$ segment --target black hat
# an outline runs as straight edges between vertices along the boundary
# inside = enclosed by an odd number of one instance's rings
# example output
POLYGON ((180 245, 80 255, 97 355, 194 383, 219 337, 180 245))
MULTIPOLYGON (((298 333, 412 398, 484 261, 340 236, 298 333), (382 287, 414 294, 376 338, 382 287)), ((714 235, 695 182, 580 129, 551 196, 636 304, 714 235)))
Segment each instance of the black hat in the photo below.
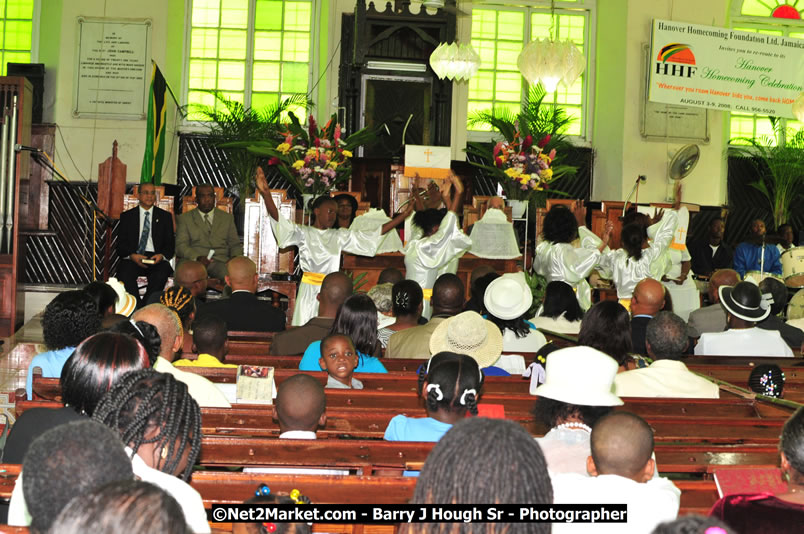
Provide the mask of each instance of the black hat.
POLYGON ((720 286, 718 289, 720 300, 727 312, 734 316, 747 321, 754 322, 758 322, 767 318, 770 312, 770 302, 764 300, 758 287, 754 284, 750 282, 741 282, 734 286, 720 286))

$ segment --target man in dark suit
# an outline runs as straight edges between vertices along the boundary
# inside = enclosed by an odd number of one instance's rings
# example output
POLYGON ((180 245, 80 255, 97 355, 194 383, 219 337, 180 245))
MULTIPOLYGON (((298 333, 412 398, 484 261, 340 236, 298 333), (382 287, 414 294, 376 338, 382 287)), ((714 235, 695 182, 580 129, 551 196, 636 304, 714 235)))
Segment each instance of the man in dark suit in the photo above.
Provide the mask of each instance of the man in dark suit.
POLYGON ((710 222, 708 235, 701 239, 688 243, 688 250, 691 257, 691 269, 696 275, 705 276, 710 276, 716 270, 721 269, 732 268, 733 250, 723 242, 724 224, 723 220, 719 216, 710 222))
POLYGON ((274 307, 270 302, 258 299, 255 294, 257 289, 258 277, 255 263, 247 257, 239 256, 229 260, 226 266, 228 272, 225 277, 225 281, 232 289, 231 297, 207 303, 198 311, 198 317, 210 315, 216 315, 225 320, 228 326, 229 331, 248 331, 273 332, 285 330, 286 315, 283 311, 274 307))
POLYGON ((171 214, 155 206, 156 194, 154 184, 140 184, 139 189, 139 206, 121 214, 118 227, 118 254, 120 258, 117 274, 118 279, 122 281, 127 292, 137 297, 140 304, 146 301, 151 294, 161 292, 173 270, 169 263, 174 254, 175 246, 175 238, 171 214), (137 280, 138 276, 147 276, 148 284, 144 299, 139 299, 137 280))
POLYGON ((631 322, 631 328, 633 349, 635 353, 647 356, 646 335, 647 326, 650 321, 664 306, 665 299, 664 286, 656 280, 647 278, 637 284, 632 295, 630 309, 632 317, 631 322))

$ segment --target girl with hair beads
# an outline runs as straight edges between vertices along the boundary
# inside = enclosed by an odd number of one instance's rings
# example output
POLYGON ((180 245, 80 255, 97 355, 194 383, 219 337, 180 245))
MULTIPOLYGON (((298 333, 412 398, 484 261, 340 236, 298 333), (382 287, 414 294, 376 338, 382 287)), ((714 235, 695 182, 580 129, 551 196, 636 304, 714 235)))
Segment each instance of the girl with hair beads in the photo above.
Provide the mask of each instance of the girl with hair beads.
POLYGON ((419 396, 424 396, 427 418, 412 418, 402 415, 395 416, 390 422, 383 438, 390 441, 413 441, 436 442, 458 421, 466 416, 467 411, 477 416, 477 399, 483 383, 483 375, 476 361, 469 356, 450 352, 440 352, 430 359, 426 368, 422 367, 419 372, 419 396))
POLYGON ((412 206, 408 210, 380 227, 374 227, 372 231, 360 231, 350 228, 332 228, 337 215, 337 202, 329 196, 321 196, 313 202, 311 210, 315 218, 310 226, 297 224, 281 216, 275 204, 266 178, 262 168, 257 168, 256 185, 264 201, 278 245, 282 248, 297 245, 299 250, 299 264, 304 273, 300 283, 292 323, 293 327, 303 325, 318 314, 318 296, 324 276, 339 270, 342 252, 366 256, 374 256, 381 241, 380 236, 403 222, 412 206))
POLYGON ((198 403, 189 395, 186 384, 177 381, 172 375, 146 369, 125 374, 96 406, 93 418, 114 430, 126 446, 126 452, 130 455, 135 475, 142 480, 158 486, 174 497, 183 509, 186 521, 194 532, 205 533, 210 531, 200 494, 188 484, 193 468, 201 448, 201 415, 198 403))

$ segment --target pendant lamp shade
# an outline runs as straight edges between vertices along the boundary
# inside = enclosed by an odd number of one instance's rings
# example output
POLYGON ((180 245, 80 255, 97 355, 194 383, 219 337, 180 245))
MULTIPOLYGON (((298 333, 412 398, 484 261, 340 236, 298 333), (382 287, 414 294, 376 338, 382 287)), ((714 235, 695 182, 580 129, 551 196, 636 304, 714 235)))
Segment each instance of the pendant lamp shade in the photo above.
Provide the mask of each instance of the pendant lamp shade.
POLYGON ((430 57, 430 64, 433 70, 440 79, 446 78, 456 81, 466 81, 476 73, 480 65, 480 58, 471 45, 465 44, 449 43, 441 43, 433 52, 430 57))
POLYGON ((523 49, 518 58, 517 64, 520 71, 530 84, 535 85, 541 82, 546 92, 551 93, 555 91, 559 83, 568 88, 573 84, 584 71, 586 62, 584 56, 571 41, 557 41, 547 38, 541 38, 530 42, 523 49))

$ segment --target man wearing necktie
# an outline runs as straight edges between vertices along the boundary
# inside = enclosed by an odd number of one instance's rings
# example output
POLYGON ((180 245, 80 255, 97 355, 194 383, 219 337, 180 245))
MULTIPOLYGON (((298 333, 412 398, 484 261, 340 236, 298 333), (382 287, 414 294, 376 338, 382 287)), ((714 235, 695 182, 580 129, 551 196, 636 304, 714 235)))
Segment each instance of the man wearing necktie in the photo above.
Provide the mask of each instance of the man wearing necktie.
POLYGON ((196 199, 198 207, 180 215, 177 219, 176 245, 177 259, 179 263, 190 260, 198 261, 205 266, 210 277, 222 280, 226 277, 226 263, 233 257, 242 256, 243 251, 241 242, 237 232, 233 216, 225 211, 216 208, 216 199, 214 189, 210 184, 203 184, 196 187, 196 199))
POLYGON ((175 248, 175 239, 171 214, 155 206, 156 193, 154 184, 140 184, 138 193, 140 205, 121 214, 118 229, 118 252, 120 259, 117 276, 123 283, 127 292, 138 298, 139 304, 146 301, 151 294, 161 292, 173 271, 169 262, 173 256, 175 248), (137 280, 139 276, 147 276, 148 284, 144 298, 140 300, 137 280))

